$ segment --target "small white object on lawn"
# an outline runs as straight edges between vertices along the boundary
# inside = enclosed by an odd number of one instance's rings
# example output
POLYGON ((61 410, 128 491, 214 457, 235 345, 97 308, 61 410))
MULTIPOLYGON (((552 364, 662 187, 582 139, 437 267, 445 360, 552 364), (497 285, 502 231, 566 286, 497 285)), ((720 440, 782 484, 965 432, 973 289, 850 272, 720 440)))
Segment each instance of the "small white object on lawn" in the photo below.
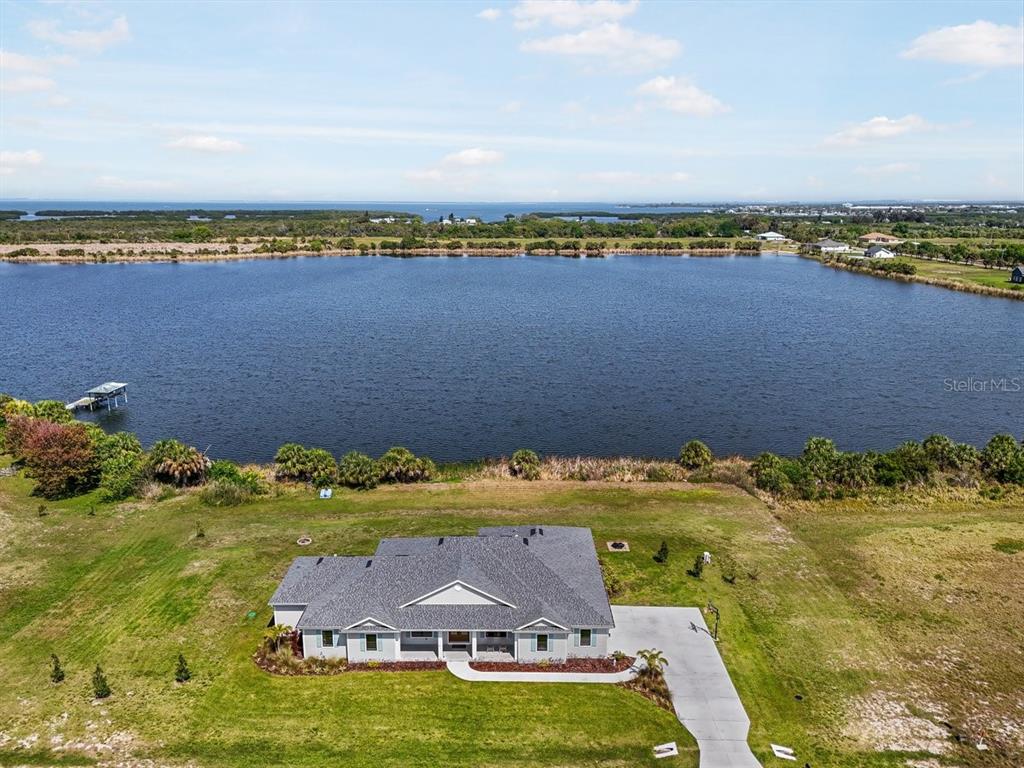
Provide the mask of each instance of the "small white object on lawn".
POLYGON ((775 756, 781 759, 792 761, 797 760, 793 749, 788 747, 783 746, 772 743, 770 745, 775 756))
POLYGON ((654 747, 654 754, 657 759, 673 756, 677 756, 679 754, 676 742, 669 742, 669 743, 658 745, 654 747))
POLYGON ((707 565, 707 564, 711 564, 712 560, 711 552, 704 551, 703 556, 703 563, 707 565))
POLYGON ((332 489, 328 488, 320 489, 319 494, 320 499, 331 499, 333 494, 332 489))

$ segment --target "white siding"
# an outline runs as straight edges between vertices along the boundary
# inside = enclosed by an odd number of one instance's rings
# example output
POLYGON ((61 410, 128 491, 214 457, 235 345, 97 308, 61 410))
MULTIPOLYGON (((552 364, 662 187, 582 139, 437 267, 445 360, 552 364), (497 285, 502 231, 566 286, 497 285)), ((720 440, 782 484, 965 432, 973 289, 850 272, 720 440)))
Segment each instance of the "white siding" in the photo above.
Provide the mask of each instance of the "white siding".
POLYGON ((591 646, 587 647, 577 645, 579 635, 578 634, 579 630, 575 630, 568 638, 568 655, 571 657, 584 657, 588 658, 605 657, 608 653, 607 648, 608 644, 609 630, 605 629, 591 629, 591 646))
POLYGON ((568 635, 560 630, 555 632, 524 632, 516 634, 516 660, 522 662, 531 662, 543 660, 560 661, 566 659, 568 654, 568 635), (537 634, 548 634, 548 652, 533 651, 534 639, 537 634))
POLYGON ((397 659, 398 643, 396 633, 390 632, 381 633, 349 632, 347 636, 347 648, 349 660, 354 662, 379 661, 393 661, 397 659), (361 650, 364 634, 377 634, 377 651, 365 651, 361 650))
POLYGON ((416 605, 443 605, 447 604, 456 605, 468 604, 483 605, 494 605, 499 603, 474 589, 460 584, 456 584, 417 602, 416 605))
POLYGON ((347 650, 344 641, 344 634, 338 631, 333 632, 335 645, 330 647, 323 647, 321 640, 321 630, 303 630, 302 637, 303 653, 305 657, 346 658, 347 650))
POLYGON ((276 626, 288 626, 294 628, 303 614, 305 605, 274 605, 274 622, 276 626))

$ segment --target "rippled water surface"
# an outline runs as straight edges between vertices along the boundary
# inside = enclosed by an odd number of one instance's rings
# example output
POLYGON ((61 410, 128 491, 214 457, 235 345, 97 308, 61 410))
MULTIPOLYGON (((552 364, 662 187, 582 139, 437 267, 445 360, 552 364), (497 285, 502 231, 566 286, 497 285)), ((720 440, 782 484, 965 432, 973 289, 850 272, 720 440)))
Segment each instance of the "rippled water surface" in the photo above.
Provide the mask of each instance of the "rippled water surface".
POLYGON ((521 446, 567 454, 672 456, 685 439, 701 436, 717 453, 796 452, 810 434, 831 435, 845 449, 884 448, 937 431, 977 444, 998 431, 1024 432, 1024 353, 1021 342, 1024 303, 839 272, 796 257, 766 255, 759 258, 616 257, 586 260, 554 258, 332 258, 192 264, 29 266, 0 264, 0 389, 25 398, 74 400, 92 386, 111 379, 130 382, 128 408, 95 417, 105 428, 135 430, 144 442, 175 435, 220 457, 266 461, 283 441, 378 453, 397 443, 444 461, 502 454, 521 446))

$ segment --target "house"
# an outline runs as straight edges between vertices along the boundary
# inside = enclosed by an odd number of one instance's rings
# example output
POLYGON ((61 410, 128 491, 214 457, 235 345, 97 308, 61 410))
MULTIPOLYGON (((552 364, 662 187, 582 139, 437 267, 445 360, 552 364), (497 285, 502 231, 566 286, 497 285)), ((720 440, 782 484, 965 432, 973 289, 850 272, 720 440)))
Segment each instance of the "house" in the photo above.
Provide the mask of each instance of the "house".
POLYGON ((1018 265, 1012 270, 1011 275, 1011 282, 1017 284, 1024 284, 1024 264, 1018 265))
POLYGON ((303 655, 369 661, 434 660, 486 658, 521 662, 607 656, 608 635, 614 624, 590 530, 586 528, 539 526, 480 528, 477 535, 382 539, 372 556, 296 557, 270 600, 276 625, 289 625, 301 633, 303 655))
POLYGON ((761 241, 778 242, 789 240, 788 238, 781 234, 773 231, 769 231, 763 233, 757 234, 756 238, 761 241))
POLYGON ((821 253, 845 253, 849 251, 850 247, 844 243, 833 240, 834 239, 825 238, 810 245, 810 248, 821 253))
POLYGON ((892 245, 899 244, 903 241, 893 236, 878 232, 871 232, 859 237, 858 241, 864 244, 887 244, 892 245))
POLYGON ((888 259, 895 258, 895 253, 880 245, 873 245, 865 251, 864 256, 868 258, 881 258, 888 259))

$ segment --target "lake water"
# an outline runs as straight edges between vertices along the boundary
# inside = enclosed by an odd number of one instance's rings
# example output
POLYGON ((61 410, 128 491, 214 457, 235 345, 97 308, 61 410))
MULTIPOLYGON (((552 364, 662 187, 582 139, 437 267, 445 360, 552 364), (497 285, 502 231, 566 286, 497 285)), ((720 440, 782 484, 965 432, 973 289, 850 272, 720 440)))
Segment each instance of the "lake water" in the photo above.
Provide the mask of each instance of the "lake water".
POLYGON ((172 435, 206 449, 215 457, 267 461, 281 443, 294 440, 340 453, 353 448, 376 454, 397 443, 444 461, 505 454, 521 446, 563 454, 672 456, 687 438, 704 438, 717 453, 797 452, 810 434, 833 436, 843 449, 886 448, 936 431, 979 444, 998 431, 1024 432, 1024 358, 1020 341, 1024 303, 840 272, 797 257, 766 255, 759 257, 697 258, 621 256, 586 260, 558 258, 319 258, 188 264, 48 266, 0 265, 0 389, 23 398, 76 400, 87 388, 108 380, 129 381, 129 407, 94 417, 106 428, 136 431, 145 444, 172 435))

